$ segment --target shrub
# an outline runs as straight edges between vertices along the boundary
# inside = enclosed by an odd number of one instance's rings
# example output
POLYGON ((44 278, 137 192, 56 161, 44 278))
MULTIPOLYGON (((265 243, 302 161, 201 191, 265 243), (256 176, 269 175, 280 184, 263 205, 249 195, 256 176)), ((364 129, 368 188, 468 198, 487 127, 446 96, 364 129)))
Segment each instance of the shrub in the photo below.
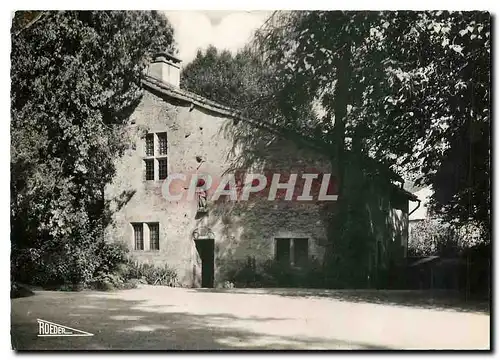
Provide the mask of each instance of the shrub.
POLYGON ((120 242, 114 242, 110 243, 106 242, 103 242, 99 244, 96 252, 96 256, 100 259, 100 263, 98 267, 96 272, 100 272, 111 273, 116 271, 128 261, 127 255, 129 251, 127 247, 124 243, 120 242))
POLYGON ((323 269, 317 260, 313 259, 305 266, 299 267, 293 267, 286 263, 280 263, 273 260, 268 260, 257 263, 254 258, 249 257, 245 260, 234 260, 227 263, 226 268, 222 275, 224 283, 233 283, 235 287, 300 287, 319 288, 324 287, 324 280, 323 269))
POLYGON ((136 288, 138 283, 137 281, 133 281, 134 279, 129 280, 125 279, 120 275, 115 273, 105 274, 107 273, 100 273, 92 279, 88 286, 89 288, 99 290, 107 291, 112 290, 129 289, 136 288))
POLYGON ((416 224, 415 224, 409 234, 408 247, 408 255, 417 257, 420 256, 429 256, 433 255, 444 256, 455 256, 459 254, 461 245, 466 239, 455 229, 448 224, 441 223, 436 219, 426 219, 416 224))
POLYGON ((171 268, 166 264, 162 267, 156 266, 152 264, 144 263, 140 263, 131 259, 129 259, 126 266, 121 268, 122 276, 126 279, 139 279, 137 280, 152 285, 163 285, 175 287, 179 286, 177 274, 175 270, 171 268))
POLYGON ((59 241, 48 235, 39 239, 40 247, 19 248, 13 245, 11 255, 11 271, 12 279, 22 283, 38 285, 48 288, 59 288, 63 286, 76 288, 85 286, 93 281, 99 275, 105 273, 114 273, 119 266, 127 261, 127 248, 121 243, 107 243, 100 235, 101 229, 97 228, 85 236, 79 234, 65 235, 64 241, 59 241))

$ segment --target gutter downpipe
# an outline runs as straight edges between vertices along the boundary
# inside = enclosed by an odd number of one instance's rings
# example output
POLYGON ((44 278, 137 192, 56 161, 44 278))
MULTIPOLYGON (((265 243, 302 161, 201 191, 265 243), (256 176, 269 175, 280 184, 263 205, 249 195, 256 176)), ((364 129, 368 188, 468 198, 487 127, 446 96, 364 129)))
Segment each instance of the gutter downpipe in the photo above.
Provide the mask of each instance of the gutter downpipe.
POLYGON ((416 208, 415 208, 407 215, 409 216, 413 213, 419 208, 421 204, 421 200, 419 199, 415 200, 419 203, 417 204, 416 208))

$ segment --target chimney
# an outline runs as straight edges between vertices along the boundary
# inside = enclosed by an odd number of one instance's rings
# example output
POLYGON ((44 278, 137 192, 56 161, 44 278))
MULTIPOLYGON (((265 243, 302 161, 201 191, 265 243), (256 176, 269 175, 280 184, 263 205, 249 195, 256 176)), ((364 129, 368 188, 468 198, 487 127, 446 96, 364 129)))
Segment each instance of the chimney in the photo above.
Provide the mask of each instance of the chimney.
POLYGON ((181 60, 166 52, 162 52, 155 54, 153 62, 150 65, 148 69, 148 75, 157 79, 167 84, 174 86, 178 88, 180 85, 180 66, 181 60))

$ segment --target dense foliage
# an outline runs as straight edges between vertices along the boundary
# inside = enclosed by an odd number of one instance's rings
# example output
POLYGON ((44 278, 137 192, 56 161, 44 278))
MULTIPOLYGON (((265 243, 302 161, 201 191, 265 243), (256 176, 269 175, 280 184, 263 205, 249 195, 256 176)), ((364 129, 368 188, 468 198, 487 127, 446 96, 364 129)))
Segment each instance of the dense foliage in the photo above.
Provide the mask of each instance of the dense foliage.
POLYGON ((273 260, 259 261, 258 263, 254 257, 248 257, 247 259, 227 261, 221 274, 221 280, 226 282, 223 286, 228 287, 244 288, 275 287, 284 288, 288 287, 309 288, 325 288, 324 277, 321 264, 316 261, 311 261, 307 266, 301 267, 294 267, 287 263, 283 263, 273 260))
POLYGON ((103 230, 106 224, 103 190, 114 174, 113 160, 123 150, 127 140, 122 131, 128 117, 141 97, 141 73, 152 52, 168 49, 173 50, 173 30, 162 14, 148 11, 48 11, 44 12, 16 12, 12 26, 11 85, 11 232, 13 276, 27 282, 56 283, 79 283, 88 281, 104 265, 100 250, 103 246, 103 230))
POLYGON ((275 13, 258 32, 251 51, 247 48, 233 57, 228 51, 219 53, 212 47, 198 54, 194 61, 186 67, 183 73, 184 85, 189 89, 215 100, 238 108, 272 129, 330 154, 336 149, 336 161, 342 161, 344 152, 357 144, 361 151, 422 183, 432 184, 436 192, 433 198, 434 210, 449 220, 465 221, 471 220, 481 225, 487 234, 489 226, 490 192, 490 15, 484 12, 382 12, 294 11, 275 13), (318 111, 310 113, 311 105, 318 111), (252 89, 251 81, 258 86, 252 89))
POLYGON ((112 270, 103 271, 99 271, 89 284, 90 287, 101 290, 107 290, 133 288, 140 284, 161 285, 174 287, 179 285, 178 277, 176 271, 167 264, 160 266, 156 266, 152 264, 145 263, 141 263, 130 257, 124 261, 120 260, 112 270))
POLYGON ((462 240, 458 232, 450 226, 447 226, 436 220, 426 219, 413 225, 409 234, 408 249, 408 256, 417 257, 430 256, 434 255, 443 256, 457 256, 459 252, 464 245, 462 240))
POLYGON ((490 15, 485 12, 400 12, 291 11, 274 13, 258 32, 251 46, 244 51, 248 60, 257 65, 252 73, 238 72, 240 60, 231 62, 228 53, 217 57, 214 49, 200 54, 184 73, 189 88, 213 99, 235 105, 247 117, 255 120, 270 135, 256 136, 251 130, 246 138, 249 147, 258 148, 278 134, 328 156, 339 181, 339 206, 332 211, 328 237, 332 243, 327 261, 333 263, 350 258, 351 268, 344 268, 346 274, 354 274, 359 268, 352 256, 366 252, 365 243, 352 240, 370 238, 368 222, 369 214, 361 207, 360 197, 370 179, 363 160, 372 159, 420 183, 433 186, 435 192, 432 199, 433 210, 443 219, 459 226, 469 222, 480 227, 485 241, 490 239, 490 43, 490 15), (235 95, 246 91, 252 97, 239 100, 232 98, 225 89, 226 83, 235 95), (250 87, 247 75, 254 77, 257 89, 250 87), (358 170, 349 169, 349 164, 358 164, 358 170), (341 254, 344 248, 349 254, 341 254))
POLYGON ((408 172, 421 183, 434 185, 434 210, 449 220, 472 221, 483 227, 485 237, 489 237, 490 179, 490 14, 483 12, 435 12, 302 12, 278 13, 259 35, 256 47, 278 71, 284 103, 280 108, 288 113, 286 118, 295 119, 293 107, 318 101, 323 111, 306 129, 303 122, 287 122, 280 125, 317 139, 336 148, 337 166, 342 168, 341 153, 358 145, 359 150, 397 170, 408 172))

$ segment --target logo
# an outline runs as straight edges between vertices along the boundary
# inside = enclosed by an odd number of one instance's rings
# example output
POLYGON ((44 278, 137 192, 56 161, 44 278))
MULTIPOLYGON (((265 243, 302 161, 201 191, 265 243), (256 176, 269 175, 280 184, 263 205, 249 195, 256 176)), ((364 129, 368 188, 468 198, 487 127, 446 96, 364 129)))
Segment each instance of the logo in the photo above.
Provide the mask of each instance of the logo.
POLYGON ((179 173, 169 174, 162 185, 162 195, 168 201, 192 201, 196 198, 216 202, 222 198, 234 201, 249 201, 250 198, 271 201, 283 200, 288 201, 336 201, 338 197, 337 192, 337 182, 333 174, 307 169, 300 173, 292 173, 284 171, 277 173, 270 170, 265 170, 261 174, 238 171, 220 176, 212 176, 208 173, 185 174, 179 173))
POLYGON ((38 337, 45 337, 68 336, 80 336, 78 337, 85 336, 83 337, 89 336, 93 336, 94 334, 62 325, 40 319, 37 319, 38 325, 38 337))

